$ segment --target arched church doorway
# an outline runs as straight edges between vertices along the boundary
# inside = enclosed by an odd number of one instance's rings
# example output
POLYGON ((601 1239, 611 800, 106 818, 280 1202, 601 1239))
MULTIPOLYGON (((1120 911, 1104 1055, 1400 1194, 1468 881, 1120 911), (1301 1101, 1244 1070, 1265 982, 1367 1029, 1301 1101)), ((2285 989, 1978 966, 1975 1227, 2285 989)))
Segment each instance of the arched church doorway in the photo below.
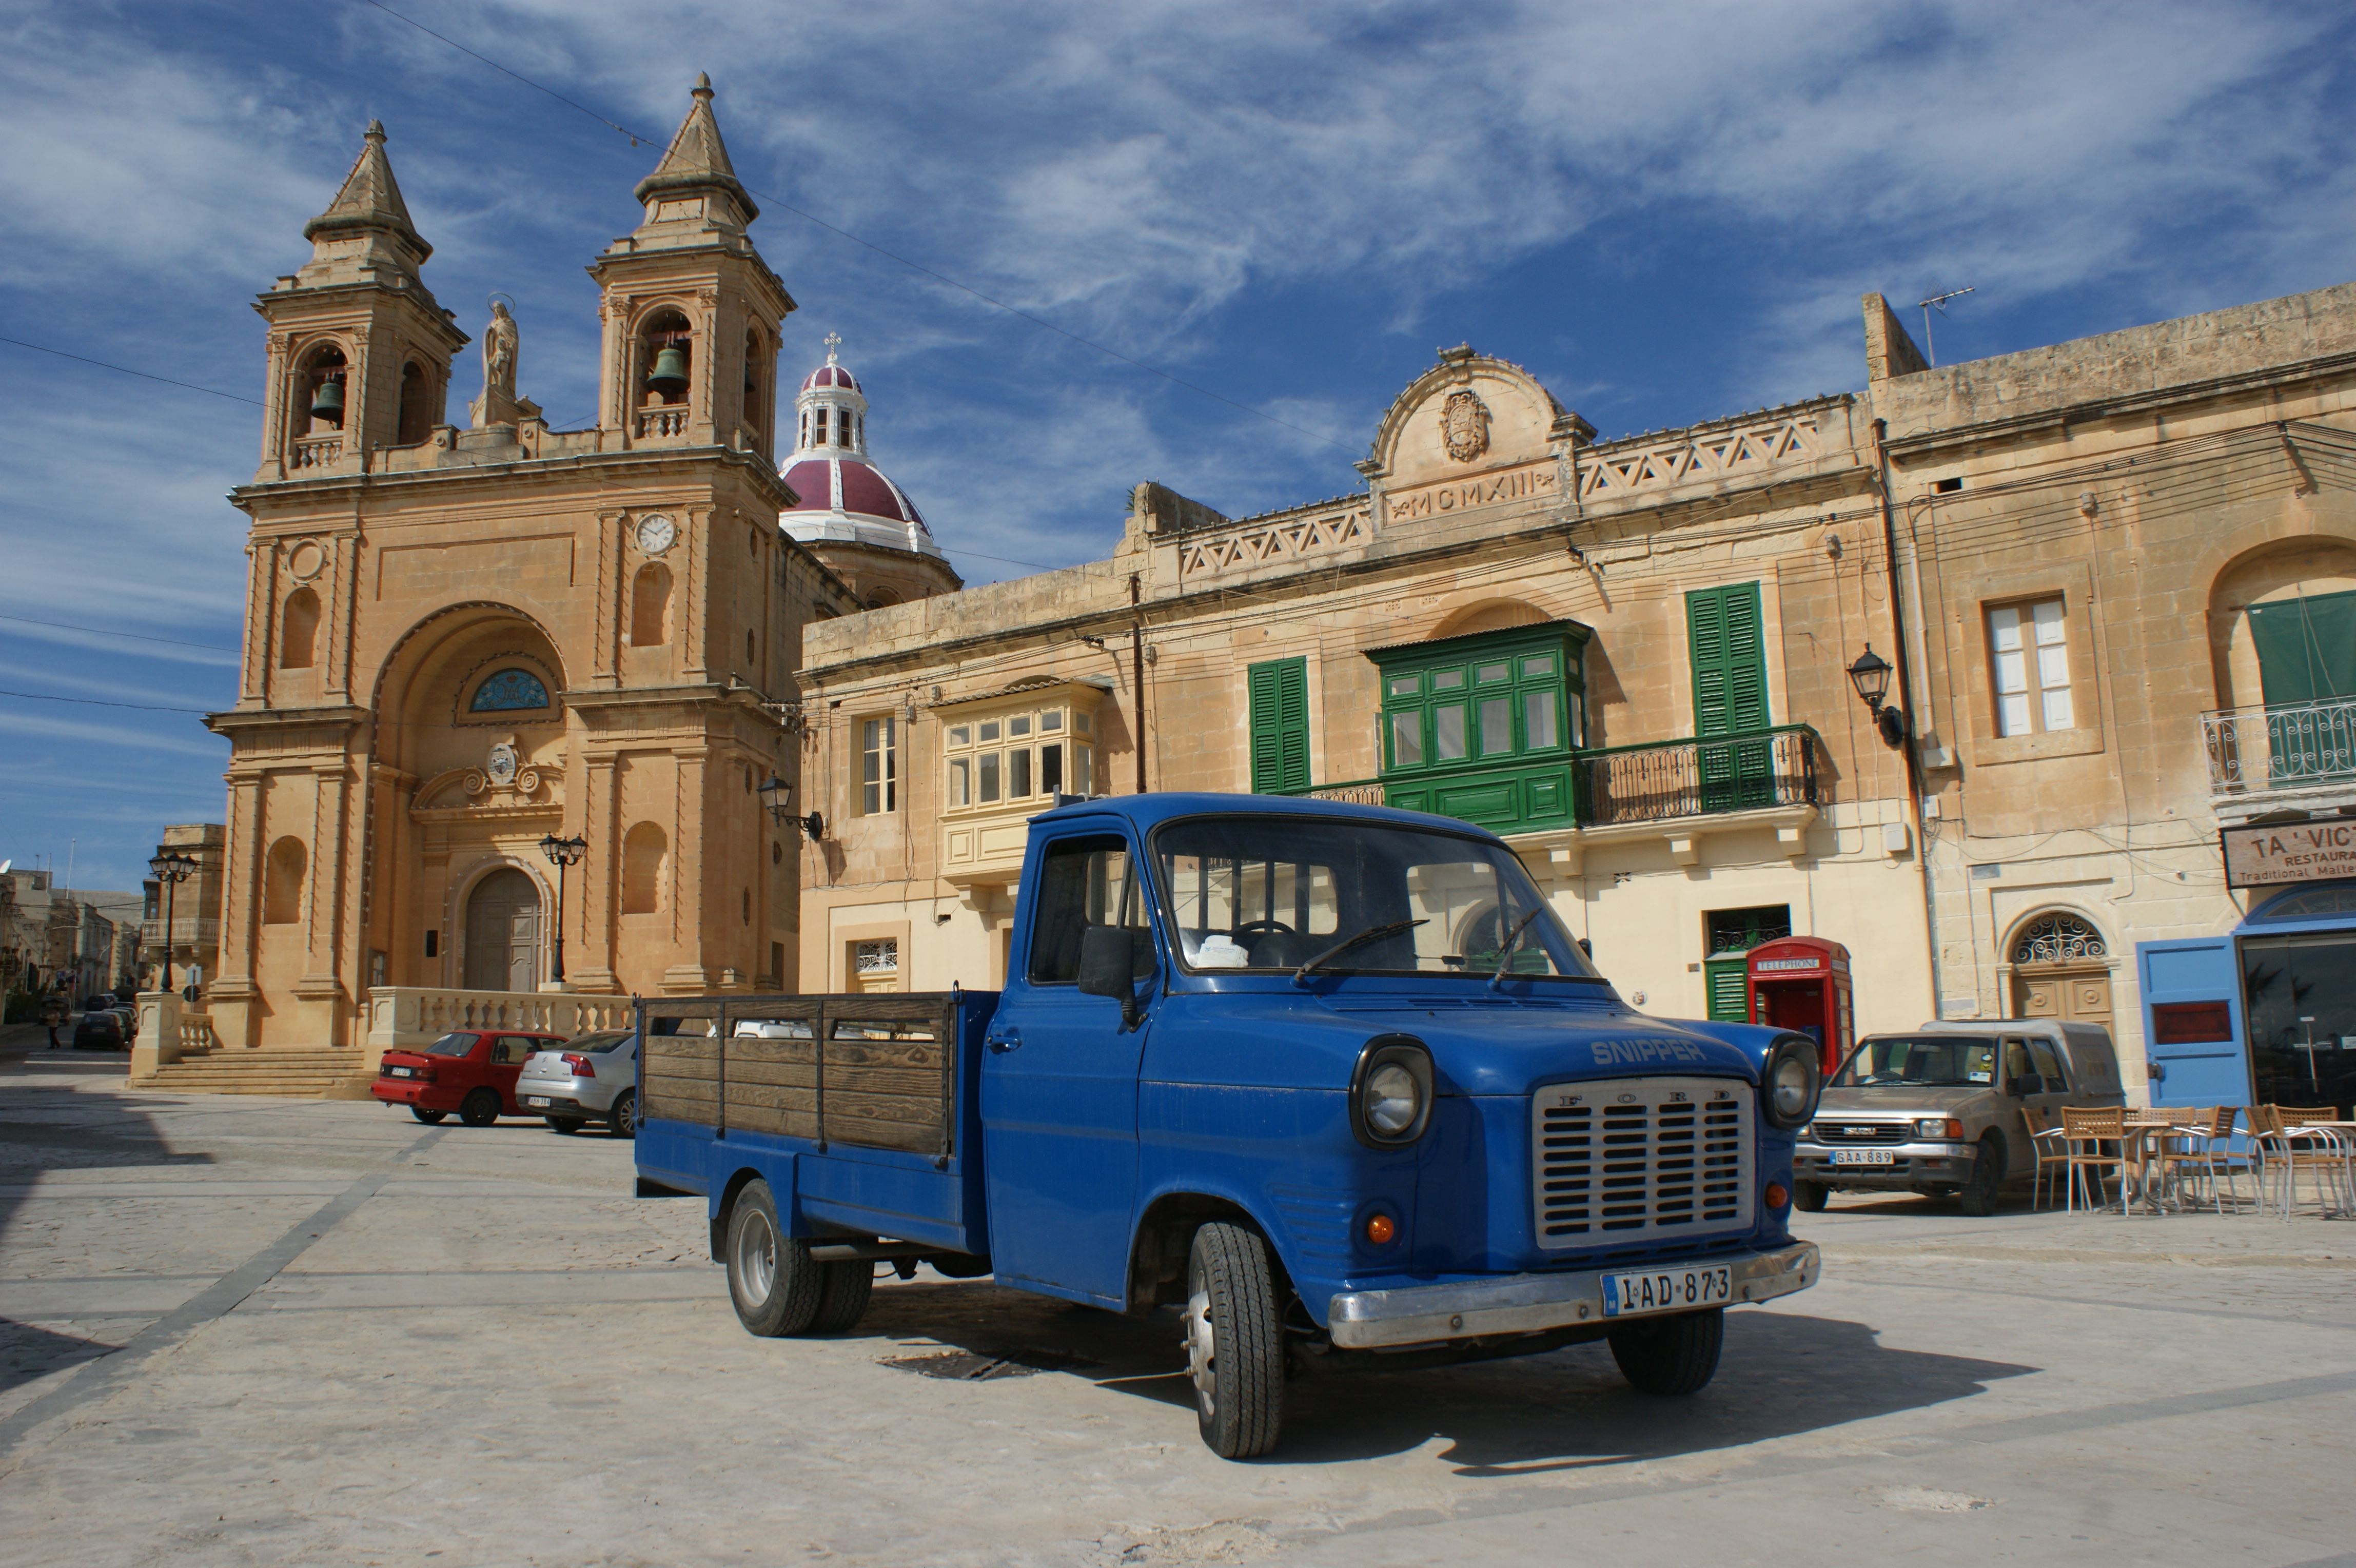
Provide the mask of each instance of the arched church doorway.
POLYGON ((473 990, 530 992, 538 988, 541 904, 538 887, 525 873, 511 867, 491 873, 476 885, 466 898, 464 987, 473 990))
POLYGON ((2052 909, 2027 920, 2014 934, 2011 948, 2013 1016, 2087 1023, 2113 1028, 2112 977, 2105 940, 2100 930, 2080 914, 2052 909))

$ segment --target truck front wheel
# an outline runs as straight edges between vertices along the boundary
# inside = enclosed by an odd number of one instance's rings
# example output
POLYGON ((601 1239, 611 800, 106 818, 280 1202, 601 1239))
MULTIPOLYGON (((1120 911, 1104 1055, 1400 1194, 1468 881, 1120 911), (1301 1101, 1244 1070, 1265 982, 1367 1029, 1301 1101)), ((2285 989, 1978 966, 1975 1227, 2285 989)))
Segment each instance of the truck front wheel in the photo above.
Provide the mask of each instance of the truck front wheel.
POLYGON ((1991 1132, 1977 1146, 1971 1176, 1959 1194, 1962 1213, 1973 1217, 1987 1217, 1995 1213, 2005 1175, 2007 1153, 1998 1135, 1991 1132))
POLYGON ((1637 1319, 1612 1328, 1607 1337, 1614 1359, 1629 1383, 1641 1391, 1660 1396, 1687 1396, 1705 1387, 1714 1376, 1722 1346, 1723 1309, 1637 1319))
POLYGON ((1826 1184, 1796 1179, 1794 1184, 1794 1206, 1802 1212, 1823 1212, 1826 1207, 1830 1189, 1826 1184))
POLYGON ((741 1189, 731 1213, 726 1254, 731 1295, 741 1323, 750 1333, 763 1337, 797 1334, 808 1329, 819 1312, 824 1267, 811 1261, 806 1242, 782 1233, 769 1185, 756 1177, 741 1189))
POLYGON ((1284 1339, 1275 1272, 1265 1239, 1231 1222, 1204 1224, 1194 1234, 1189 1258, 1183 1341, 1197 1400, 1199 1430, 1205 1444, 1224 1458, 1255 1458, 1274 1450, 1280 1430, 1284 1392, 1284 1339))

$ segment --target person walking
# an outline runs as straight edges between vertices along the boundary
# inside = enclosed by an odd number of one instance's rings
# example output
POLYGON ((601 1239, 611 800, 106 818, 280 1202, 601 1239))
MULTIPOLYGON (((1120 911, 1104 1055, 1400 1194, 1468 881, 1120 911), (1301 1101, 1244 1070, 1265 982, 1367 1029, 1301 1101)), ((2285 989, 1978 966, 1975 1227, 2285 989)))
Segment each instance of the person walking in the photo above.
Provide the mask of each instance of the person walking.
POLYGON ((42 1011, 42 1021, 47 1029, 48 1037, 48 1049, 62 1048, 57 1031, 66 1021, 67 1014, 62 999, 53 993, 44 1000, 42 1011))

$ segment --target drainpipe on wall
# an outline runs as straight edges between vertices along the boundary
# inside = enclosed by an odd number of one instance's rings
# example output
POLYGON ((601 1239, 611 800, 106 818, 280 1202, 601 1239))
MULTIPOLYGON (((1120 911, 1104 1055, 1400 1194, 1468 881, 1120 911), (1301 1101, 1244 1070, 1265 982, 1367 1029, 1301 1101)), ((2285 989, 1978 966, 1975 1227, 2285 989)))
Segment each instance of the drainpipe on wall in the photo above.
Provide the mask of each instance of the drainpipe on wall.
POLYGON ((1936 903, 1922 803, 1922 777, 1917 747, 1914 688, 1898 553, 1889 454, 1886 446, 1886 420, 1878 416, 1871 422, 1885 544, 1885 559, 1901 703, 1905 736, 1902 747, 1918 865, 1925 908, 1927 954, 1933 988, 1933 1018, 1944 1019, 1944 1004, 1936 903))

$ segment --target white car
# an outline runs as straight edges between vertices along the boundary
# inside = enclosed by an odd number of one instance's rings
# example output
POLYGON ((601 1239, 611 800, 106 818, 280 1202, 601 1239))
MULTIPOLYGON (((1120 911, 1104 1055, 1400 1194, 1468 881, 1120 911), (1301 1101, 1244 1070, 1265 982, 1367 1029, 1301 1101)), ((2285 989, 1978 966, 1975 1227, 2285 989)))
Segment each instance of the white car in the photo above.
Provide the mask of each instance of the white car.
POLYGON ((607 1030, 581 1036, 562 1045, 534 1052, 525 1062, 515 1085, 515 1100, 523 1114, 541 1114, 552 1130, 570 1135, 589 1121, 603 1120, 616 1137, 635 1138, 637 1118, 636 1035, 627 1030, 607 1030))

